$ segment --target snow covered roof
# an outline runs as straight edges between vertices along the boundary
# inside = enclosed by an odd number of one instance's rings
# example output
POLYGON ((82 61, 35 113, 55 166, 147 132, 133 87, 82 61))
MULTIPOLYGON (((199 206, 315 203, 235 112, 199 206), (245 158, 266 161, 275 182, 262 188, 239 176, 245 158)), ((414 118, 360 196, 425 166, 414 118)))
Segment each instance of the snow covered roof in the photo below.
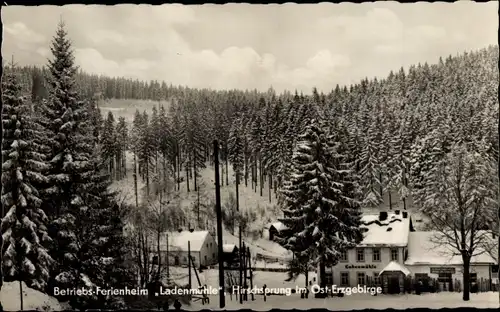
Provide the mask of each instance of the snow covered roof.
POLYGON ((405 274, 406 276, 410 275, 410 271, 405 267, 397 262, 393 261, 392 261, 378 274, 380 275, 385 272, 401 272, 405 274))
MULTIPOLYGON (((174 232, 168 232, 168 245, 170 251, 188 251, 188 242, 190 242, 190 251, 200 251, 208 236, 210 235, 208 231, 195 231, 191 232, 187 230, 184 230, 179 233, 178 231, 174 232)), ((161 250, 166 250, 166 235, 162 235, 160 246, 161 250)))
POLYGON ((278 222, 271 223, 269 226, 269 228, 274 227, 277 231, 281 231, 287 229, 287 228, 282 222, 276 221, 278 222))
MULTIPOLYGON (((435 241, 439 238, 438 232, 430 231, 419 231, 415 232, 411 232, 409 236, 408 251, 408 257, 404 265, 417 265, 421 264, 444 265, 463 265, 461 255, 456 254, 459 253, 450 246, 446 244, 440 244, 435 241)), ((478 247, 475 253, 483 252, 483 253, 472 257, 471 263, 478 264, 493 264, 497 262, 486 252, 478 247)))
POLYGON ((223 252, 226 253, 231 253, 235 251, 235 248, 237 251, 237 248, 235 244, 223 244, 223 252))
POLYGON ((383 221, 379 221, 379 215, 364 215, 361 220, 362 224, 364 239, 358 246, 361 247, 386 246, 403 247, 408 244, 408 236, 410 232, 410 218, 403 218, 402 214, 388 213, 387 219, 383 221))

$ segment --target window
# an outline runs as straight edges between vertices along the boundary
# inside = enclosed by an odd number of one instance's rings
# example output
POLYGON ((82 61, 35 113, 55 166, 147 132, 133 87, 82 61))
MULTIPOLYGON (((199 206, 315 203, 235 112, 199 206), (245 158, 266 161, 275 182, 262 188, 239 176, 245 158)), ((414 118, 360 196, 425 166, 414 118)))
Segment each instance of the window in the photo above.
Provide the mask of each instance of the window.
POLYGON ((364 249, 360 248, 358 249, 357 250, 357 262, 364 262, 365 260, 364 253, 364 249))
POLYGON ((365 285, 365 273, 363 272, 359 272, 358 271, 357 276, 358 285, 362 285, 361 286, 365 285))
POLYGON ((423 282, 429 279, 429 278, 428 274, 424 273, 415 273, 415 278, 417 281, 421 281, 423 282))
POLYGON ((391 249, 391 261, 398 261, 399 256, 399 252, 398 249, 394 248, 396 249, 391 249))
POLYGON ((333 277, 332 273, 327 273, 325 276, 325 281, 326 285, 333 285, 333 277))
POLYGON ((159 260, 158 256, 153 256, 153 261, 152 261, 154 265, 158 265, 159 264, 159 260))
POLYGON ((184 263, 187 263, 187 257, 184 257, 184 261, 183 259, 184 263))
POLYGON ((348 252, 349 251, 345 250, 341 252, 340 261, 341 262, 348 262, 348 252))
POLYGON ((216 259, 215 258, 215 253, 212 253, 212 258, 216 259))
POLYGON ((380 276, 379 277, 379 272, 374 272, 373 275, 373 281, 375 286, 377 286, 381 285, 380 276))
POLYGON ((206 265, 207 263, 207 257, 205 254, 204 259, 206 265))
POLYGON ((473 283, 477 283, 477 273, 470 273, 470 282, 473 283))
POLYGON ((372 248, 372 253, 374 263, 376 261, 380 261, 380 249, 378 248, 374 248, 373 250, 372 248))
POLYGON ((438 276, 438 281, 442 283, 451 283, 452 278, 452 274, 450 273, 439 273, 438 276))
POLYGON ((344 286, 349 286, 349 272, 341 272, 341 285, 344 286))

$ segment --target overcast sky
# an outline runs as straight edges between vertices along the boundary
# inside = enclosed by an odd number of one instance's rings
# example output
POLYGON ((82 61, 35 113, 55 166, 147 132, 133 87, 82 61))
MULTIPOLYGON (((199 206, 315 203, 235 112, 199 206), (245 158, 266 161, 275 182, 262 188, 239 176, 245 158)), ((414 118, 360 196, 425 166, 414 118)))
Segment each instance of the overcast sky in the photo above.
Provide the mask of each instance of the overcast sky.
POLYGON ((498 42, 498 2, 482 3, 465 1, 452 3, 416 3, 380 2, 360 4, 319 4, 253 5, 241 4, 192 6, 170 5, 155 6, 141 5, 96 6, 92 5, 42 6, 27 7, 11 6, 1 8, 4 31, 1 54, 9 60, 12 54, 19 65, 34 64, 42 66, 50 55, 49 44, 61 15, 74 45, 76 62, 84 71, 111 76, 122 76, 147 80, 156 79, 175 84, 218 89, 238 88, 267 90, 271 85, 278 91, 296 89, 309 93, 314 85, 326 93, 337 84, 343 85, 355 82, 364 77, 385 76, 392 70, 420 62, 436 63, 439 57, 482 48, 498 42))

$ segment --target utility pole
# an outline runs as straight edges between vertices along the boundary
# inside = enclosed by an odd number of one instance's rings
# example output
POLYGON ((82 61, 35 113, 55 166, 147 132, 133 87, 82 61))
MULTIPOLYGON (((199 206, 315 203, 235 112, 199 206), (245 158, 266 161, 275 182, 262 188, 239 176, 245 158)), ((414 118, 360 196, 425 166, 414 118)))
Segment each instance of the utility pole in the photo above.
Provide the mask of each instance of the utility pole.
POLYGON ((191 258, 190 245, 190 241, 188 241, 188 286, 189 284, 188 289, 192 289, 191 269, 191 258))
POLYGON ((166 256, 167 274, 167 280, 168 286, 170 283, 169 264, 169 240, 168 231, 166 234, 166 256))
MULTIPOLYGON (((239 263, 239 284, 240 288, 239 289, 241 290, 243 286, 243 275, 242 266, 243 268, 242 261, 242 235, 241 222, 241 218, 240 216, 238 224, 239 232, 239 245, 238 249, 239 263)), ((236 170, 236 209, 239 214, 239 170, 236 170)), ((239 300, 240 298, 240 304, 243 304, 243 298, 240 292, 239 300)))
POLYGON ((223 251, 222 220, 221 202, 220 187, 219 164, 219 144, 217 140, 214 140, 214 151, 215 173, 215 193, 216 205, 217 227, 218 250, 219 276, 219 284, 220 306, 222 310, 225 306, 225 294, 224 271, 223 251))

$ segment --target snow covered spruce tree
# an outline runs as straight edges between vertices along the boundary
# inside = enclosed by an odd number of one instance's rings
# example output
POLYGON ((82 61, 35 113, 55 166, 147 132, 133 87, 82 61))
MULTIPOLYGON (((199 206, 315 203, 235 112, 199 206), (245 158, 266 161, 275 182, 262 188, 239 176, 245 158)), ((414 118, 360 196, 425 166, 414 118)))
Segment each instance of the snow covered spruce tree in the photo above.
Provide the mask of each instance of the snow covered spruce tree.
MULTIPOLYGON (((107 191, 109 177, 101 175, 104 168, 98 163, 102 160, 100 149, 95 145, 89 107, 86 102, 79 100, 78 95, 74 90, 76 70, 70 44, 63 24, 61 21, 51 47, 54 58, 49 64, 50 78, 49 76, 50 93, 49 102, 42 108, 44 117, 43 124, 49 132, 48 143, 52 151, 50 164, 48 196, 46 200, 46 211, 50 212, 51 222, 49 232, 55 243, 50 253, 57 263, 55 270, 51 277, 49 292, 55 287, 70 288, 101 286, 106 286, 106 272, 101 271, 108 268, 103 262, 109 252, 101 245, 112 236, 106 228, 110 215, 109 209, 113 204, 107 191)), ((72 296, 70 302, 74 308, 98 307, 103 298, 76 296, 72 296)))
POLYGON ((359 186, 349 164, 345 162, 346 158, 342 145, 334 141, 334 136, 327 132, 325 123, 316 119, 311 119, 295 148, 292 160, 291 175, 281 191, 280 202, 285 216, 280 220, 288 229, 278 240, 284 247, 290 250, 299 258, 312 259, 313 264, 320 264, 320 286, 325 287, 325 266, 335 265, 343 251, 355 246, 362 240, 362 234, 359 228, 361 215, 359 202, 355 200, 359 195, 359 186))
POLYGON ((3 129, 2 156, 3 160, 2 169, 2 185, 1 196, 3 209, 6 213, 1 222, 1 230, 3 239, 2 258, 3 275, 5 281, 14 281, 25 282, 29 287, 43 291, 49 278, 50 268, 53 261, 48 252, 47 247, 50 242, 46 227, 47 217, 41 207, 40 190, 36 188, 42 186, 47 182, 45 174, 47 167, 44 157, 44 131, 34 120, 30 112, 30 107, 21 95, 21 88, 13 71, 10 71, 3 80, 2 93, 3 104, 2 119, 3 129))

